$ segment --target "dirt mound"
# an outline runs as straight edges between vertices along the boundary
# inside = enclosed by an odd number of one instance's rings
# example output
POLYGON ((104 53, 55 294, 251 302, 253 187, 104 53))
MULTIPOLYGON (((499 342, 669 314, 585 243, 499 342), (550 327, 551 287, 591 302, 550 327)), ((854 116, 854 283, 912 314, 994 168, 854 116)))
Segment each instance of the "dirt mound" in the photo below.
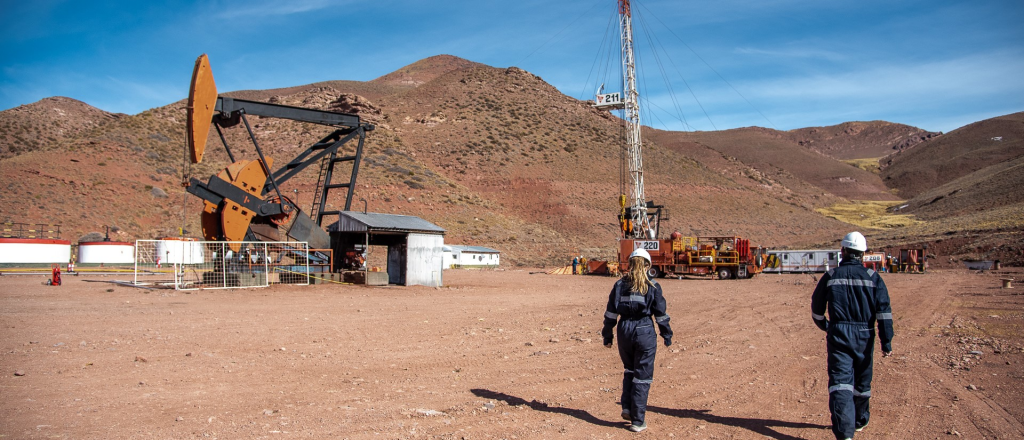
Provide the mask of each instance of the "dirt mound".
POLYGON ((926 142, 912 149, 896 154, 883 163, 882 176, 890 187, 897 188, 901 197, 909 198, 990 166, 1009 161, 1024 155, 1024 111, 973 123, 926 142))
POLYGON ((856 121, 832 126, 802 128, 788 131, 789 139, 802 146, 837 159, 853 159, 880 158, 909 148, 940 135, 941 133, 930 132, 911 126, 883 121, 860 122, 856 121))
POLYGON ((41 149, 47 146, 69 139, 109 121, 114 120, 125 115, 109 113, 74 99, 63 97, 49 97, 33 103, 20 106, 0 112, 0 158, 8 158, 16 155, 41 149))

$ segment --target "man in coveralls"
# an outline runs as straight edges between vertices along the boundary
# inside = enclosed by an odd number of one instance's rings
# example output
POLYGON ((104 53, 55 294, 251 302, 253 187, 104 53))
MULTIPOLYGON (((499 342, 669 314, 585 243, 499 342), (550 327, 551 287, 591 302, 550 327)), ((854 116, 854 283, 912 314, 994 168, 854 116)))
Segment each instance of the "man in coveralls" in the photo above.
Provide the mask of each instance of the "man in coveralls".
POLYGON ((842 258, 839 266, 825 273, 818 283, 812 295, 812 316, 816 325, 827 333, 827 340, 829 387, 829 407, 831 415, 833 433, 837 439, 851 439, 856 431, 860 431, 867 426, 869 419, 869 399, 871 395, 873 352, 875 337, 874 325, 876 321, 884 358, 892 354, 891 340, 893 336, 892 315, 889 296, 884 282, 875 271, 864 267, 862 261, 863 254, 867 249, 866 239, 858 232, 851 232, 845 236, 841 243, 842 258), (827 310, 829 320, 824 316, 827 310))
POLYGON ((624 366, 623 387, 621 398, 622 418, 631 421, 630 431, 639 432, 647 428, 645 416, 649 392, 652 381, 657 342, 653 324, 657 324, 666 347, 671 345, 673 334, 669 324, 670 317, 666 313, 666 304, 660 284, 648 278, 648 271, 651 266, 651 257, 645 249, 638 248, 630 255, 628 273, 616 282, 610 294, 606 310, 602 332, 604 346, 611 348, 613 340, 612 328, 617 326, 619 356, 624 366))

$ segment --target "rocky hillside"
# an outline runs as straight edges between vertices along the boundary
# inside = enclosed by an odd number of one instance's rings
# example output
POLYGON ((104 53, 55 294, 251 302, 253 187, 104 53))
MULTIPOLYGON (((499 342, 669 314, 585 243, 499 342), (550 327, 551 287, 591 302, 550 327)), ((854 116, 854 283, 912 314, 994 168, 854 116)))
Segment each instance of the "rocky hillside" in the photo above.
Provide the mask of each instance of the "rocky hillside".
POLYGON ((836 126, 801 128, 786 132, 788 139, 802 146, 837 159, 853 159, 880 158, 909 149, 920 143, 940 135, 942 133, 930 132, 911 126, 883 121, 858 122, 845 122, 836 126))
POLYGON ((843 163, 804 147, 788 138, 787 133, 759 127, 750 127, 713 132, 676 133, 680 138, 695 141, 749 165, 764 173, 774 176, 787 186, 797 187, 802 184, 814 186, 813 192, 827 198, 828 194, 851 200, 895 200, 877 175, 843 163))
POLYGON ((0 112, 0 159, 7 158, 23 153, 34 151, 68 138, 74 137, 83 132, 124 116, 123 114, 114 114, 103 111, 80 101, 64 97, 50 97, 31 104, 24 105, 0 112))
MULTIPOLYGON (((497 69, 446 55, 426 59, 369 82, 333 81, 278 89, 230 92, 229 96, 358 114, 377 127, 368 138, 352 209, 420 216, 447 229, 446 243, 486 245, 501 250, 507 265, 557 264, 573 253, 608 259, 614 255, 622 154, 621 120, 564 95, 537 76, 517 68, 497 69)), ((883 143, 888 148, 920 133, 911 127, 873 122, 859 131, 826 126, 801 135, 755 127, 706 133, 681 133, 644 129, 644 154, 647 197, 668 209, 662 233, 678 230, 695 235, 741 235, 767 246, 807 246, 833 242, 837 233, 853 227, 817 213, 816 209, 851 200, 894 200, 880 176, 840 162, 816 148, 830 144, 846 154, 869 155, 883 143)), ((31 148, 14 138, 1 146, 14 154, 0 161, 6 191, 0 193, 0 211, 4 221, 59 224, 71 240, 111 225, 122 240, 176 235, 180 227, 197 237, 199 200, 183 191, 181 182, 191 176, 205 180, 229 162, 214 131, 203 164, 185 164, 183 101, 133 115, 83 115, 72 119, 80 128, 31 148)), ((270 118, 250 119, 261 147, 280 166, 330 131, 327 127, 270 118)), ((282 186, 301 207, 309 209, 317 176, 314 166, 282 186)), ((224 132, 236 158, 256 158, 245 130, 238 125, 224 132)), ((344 205, 343 197, 329 200, 329 210, 344 205)), ((0 121, 14 120, 13 109, 0 113, 0 121)), ((885 235, 890 242, 907 241, 898 235, 885 235)), ((23 107, 45 108, 46 100, 23 107)))
POLYGON ((1024 155, 1024 112, 1021 112, 977 122, 960 128, 908 151, 902 152, 888 158, 883 164, 882 176, 889 186, 898 189, 900 196, 906 198, 914 197, 926 191, 991 166, 1007 162, 1024 155))

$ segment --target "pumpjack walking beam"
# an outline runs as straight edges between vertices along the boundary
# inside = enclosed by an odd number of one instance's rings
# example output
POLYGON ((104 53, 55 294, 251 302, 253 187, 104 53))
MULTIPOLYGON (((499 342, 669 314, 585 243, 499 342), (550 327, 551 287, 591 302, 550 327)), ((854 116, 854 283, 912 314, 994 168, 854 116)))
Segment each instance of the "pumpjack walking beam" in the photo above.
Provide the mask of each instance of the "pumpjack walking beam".
POLYGON ((275 235, 274 228, 291 222, 289 236, 301 241, 317 242, 319 247, 330 241, 323 230, 314 226, 314 222, 281 192, 280 186, 313 163, 320 160, 322 174, 313 199, 319 202, 316 226, 322 226, 323 216, 331 214, 323 210, 326 203, 326 193, 331 189, 348 188, 344 209, 348 210, 350 207, 366 133, 374 130, 374 125, 362 122, 357 115, 218 96, 208 59, 204 54, 196 60, 187 107, 187 133, 192 163, 201 163, 211 125, 215 127, 233 163, 217 175, 211 176, 207 184, 192 177, 186 185, 187 191, 206 201, 203 214, 203 236, 214 240, 240 241, 242 238, 252 238, 255 229, 275 235), (334 127, 336 129, 279 169, 271 172, 272 160, 265 156, 248 121, 247 115, 286 119, 334 127), (256 161, 235 160, 221 129, 243 123, 260 159, 256 161), (348 183, 331 183, 335 163, 352 161, 352 173, 348 183), (355 154, 339 157, 338 152, 348 141, 359 139, 355 154))
MULTIPOLYGON (((334 158, 334 162, 347 161, 354 161, 351 182, 342 185, 350 189, 345 202, 345 210, 349 210, 366 132, 374 130, 374 125, 360 122, 358 115, 317 110, 224 97, 217 97, 215 110, 221 113, 212 117, 212 123, 220 127, 230 127, 244 121, 257 151, 264 163, 263 153, 246 121, 245 115, 271 117, 341 127, 304 151, 291 161, 275 171, 266 170, 268 176, 260 196, 265 196, 271 191, 277 191, 280 184, 284 183, 310 165, 332 155, 341 147, 358 136, 359 142, 355 156, 346 156, 334 158)), ((211 186, 221 186, 211 181, 211 185, 207 185, 192 177, 188 188, 189 192, 213 203, 217 204, 220 200, 209 200, 208 195, 212 190, 211 186)), ((279 209, 265 207, 257 212, 262 215, 269 215, 290 211, 286 206, 279 209)), ((339 187, 328 179, 318 191, 339 187)), ((327 198, 322 198, 324 204, 327 198)))

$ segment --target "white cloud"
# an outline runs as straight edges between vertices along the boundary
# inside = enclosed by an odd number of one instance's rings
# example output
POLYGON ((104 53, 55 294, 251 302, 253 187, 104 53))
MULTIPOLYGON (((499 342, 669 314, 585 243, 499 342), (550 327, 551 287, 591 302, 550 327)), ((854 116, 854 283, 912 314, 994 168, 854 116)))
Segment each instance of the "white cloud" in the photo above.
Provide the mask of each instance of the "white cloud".
POLYGON ((871 99, 883 101, 898 97, 920 97, 936 94, 947 96, 968 97, 1024 91, 1024 82, 1020 78, 1020 72, 1024 70, 1024 57, 1019 53, 1002 51, 985 53, 952 59, 916 64, 909 60, 902 64, 889 63, 865 67, 860 69, 831 75, 795 76, 748 83, 744 86, 752 95, 769 98, 799 97, 803 99, 824 99, 855 98, 859 100, 871 99))
POLYGON ((267 0, 241 2, 231 6, 225 6, 223 11, 215 15, 219 18, 230 19, 249 17, 267 17, 288 15, 309 12, 350 3, 350 1, 342 0, 291 0, 285 1, 267 0))
POLYGON ((748 55, 758 55, 770 57, 795 58, 820 59, 831 61, 845 61, 849 59, 849 56, 833 51, 810 48, 794 48, 778 50, 767 50, 748 47, 741 47, 734 50, 737 54, 748 55))

